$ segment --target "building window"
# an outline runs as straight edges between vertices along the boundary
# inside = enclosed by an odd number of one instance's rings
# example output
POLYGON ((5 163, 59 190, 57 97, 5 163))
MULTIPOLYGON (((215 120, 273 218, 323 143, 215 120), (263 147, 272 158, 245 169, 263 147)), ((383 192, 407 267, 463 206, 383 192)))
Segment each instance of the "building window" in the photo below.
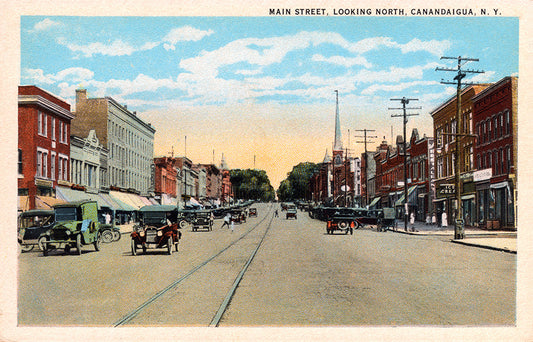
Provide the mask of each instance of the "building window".
POLYGON ((510 112, 511 111, 507 110, 506 109, 505 114, 506 130, 506 134, 510 134, 511 130, 510 112))
POLYGON ((54 180, 56 179, 56 154, 55 152, 51 152, 51 179, 54 180))
POLYGON ((52 118, 51 125, 51 137, 54 142, 56 139, 56 122, 55 118, 52 118))
POLYGON ((23 170, 22 155, 22 149, 18 149, 18 174, 21 175, 23 174, 23 170))

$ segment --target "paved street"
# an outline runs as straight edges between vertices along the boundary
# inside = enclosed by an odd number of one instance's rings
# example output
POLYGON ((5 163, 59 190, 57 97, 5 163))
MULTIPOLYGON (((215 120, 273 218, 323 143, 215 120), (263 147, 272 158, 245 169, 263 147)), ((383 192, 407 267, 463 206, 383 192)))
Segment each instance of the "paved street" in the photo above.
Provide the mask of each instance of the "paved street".
POLYGON ((516 254, 450 243, 450 236, 379 233, 371 229, 358 229, 352 235, 326 234, 324 222, 310 219, 306 213, 298 212, 298 220, 286 220, 282 213, 269 224, 272 213, 262 221, 268 209, 267 204, 260 204, 258 218, 250 218, 243 225, 235 225, 235 232, 220 228, 222 221, 216 220, 213 232, 198 232, 184 231, 179 251, 170 256, 163 250, 149 250, 148 255, 131 256, 129 235, 124 235, 120 241, 104 245, 99 253, 91 246, 86 246, 81 256, 59 252, 46 257, 39 252, 22 253, 19 258, 19 325, 87 325, 110 326, 157 294, 161 294, 125 325, 208 326, 238 274, 265 232, 265 239, 239 285, 227 311, 223 315, 219 326, 370 326, 413 325, 515 325, 516 267, 516 254), (184 280, 163 293, 161 291, 185 276, 184 280), (256 229, 243 236, 261 221, 256 229), (222 252, 231 243, 235 244, 222 252))

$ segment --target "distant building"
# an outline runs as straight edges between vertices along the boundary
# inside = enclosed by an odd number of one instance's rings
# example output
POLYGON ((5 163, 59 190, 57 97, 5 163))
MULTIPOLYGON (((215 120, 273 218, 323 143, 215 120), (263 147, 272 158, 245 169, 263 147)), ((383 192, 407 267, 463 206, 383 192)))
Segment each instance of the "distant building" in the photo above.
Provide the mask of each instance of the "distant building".
POLYGON ((72 134, 81 137, 87 136, 90 130, 94 130, 100 141, 109 150, 108 167, 109 187, 133 190, 143 195, 147 195, 154 191, 155 185, 153 159, 155 129, 149 124, 137 117, 136 112, 129 111, 126 106, 120 104, 110 97, 100 98, 87 98, 87 91, 79 88, 76 92, 76 117, 72 122, 72 134))
POLYGON ((55 197, 55 189, 58 184, 65 184, 70 185, 70 131, 71 121, 74 117, 70 110, 70 105, 63 100, 38 87, 30 85, 30 86, 18 86, 18 194, 26 203, 21 204, 21 209, 34 209, 38 206, 35 201, 40 201, 40 197, 46 197, 49 202, 55 197))
POLYGON ((220 169, 213 164, 199 164, 199 166, 205 170, 206 174, 206 191, 205 196, 207 200, 215 204, 220 204, 221 193, 222 187, 222 174, 220 171, 220 169))
POLYGON ((155 185, 154 190, 156 199, 158 199, 161 204, 177 204, 177 177, 178 171, 176 167, 176 160, 171 157, 158 157, 154 158, 155 172, 155 185))

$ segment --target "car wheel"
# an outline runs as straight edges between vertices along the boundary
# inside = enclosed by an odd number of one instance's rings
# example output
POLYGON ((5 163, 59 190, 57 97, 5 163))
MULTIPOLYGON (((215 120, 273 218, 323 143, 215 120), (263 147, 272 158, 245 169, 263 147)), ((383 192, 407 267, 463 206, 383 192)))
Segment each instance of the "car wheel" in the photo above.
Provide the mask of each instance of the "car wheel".
POLYGON ((43 243, 48 239, 44 236, 41 236, 38 240, 37 244, 38 244, 39 249, 42 251, 44 251, 45 244, 43 243))
POLYGON ((136 256, 137 254, 137 250, 136 252, 137 246, 135 240, 132 239, 131 242, 131 251, 133 256, 136 256))
POLYGON ((172 236, 169 236, 167 240, 167 247, 168 255, 171 255, 172 253, 172 248, 174 244, 173 245, 173 240, 172 236))
POLYGON ((76 242, 77 254, 80 255, 82 254, 81 249, 81 233, 79 234, 77 234, 76 238, 76 242))
POLYGON ((20 245, 21 251, 22 252, 28 252, 32 250, 33 250, 34 246, 32 245, 20 245))
POLYGON ((181 220, 179 223, 179 227, 182 229, 186 229, 188 225, 188 222, 185 220, 181 220))
POLYGON ((113 241, 115 241, 115 242, 120 240, 121 239, 121 235, 123 235, 118 231, 113 231, 113 241))
POLYGON ((100 251, 102 237, 100 232, 98 232, 96 238, 96 239, 93 244, 94 244, 95 249, 96 251, 100 251))
POLYGON ((114 241, 114 236, 112 231, 107 229, 101 233, 101 239, 103 243, 110 243, 114 241))

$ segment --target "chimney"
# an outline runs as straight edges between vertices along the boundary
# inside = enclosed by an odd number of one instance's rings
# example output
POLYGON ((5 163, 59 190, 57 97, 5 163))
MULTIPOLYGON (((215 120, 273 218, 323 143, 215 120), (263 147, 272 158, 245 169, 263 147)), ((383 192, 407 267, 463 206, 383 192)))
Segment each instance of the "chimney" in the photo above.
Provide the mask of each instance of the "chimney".
POLYGON ((85 89, 76 89, 76 103, 87 100, 87 90, 85 89))

